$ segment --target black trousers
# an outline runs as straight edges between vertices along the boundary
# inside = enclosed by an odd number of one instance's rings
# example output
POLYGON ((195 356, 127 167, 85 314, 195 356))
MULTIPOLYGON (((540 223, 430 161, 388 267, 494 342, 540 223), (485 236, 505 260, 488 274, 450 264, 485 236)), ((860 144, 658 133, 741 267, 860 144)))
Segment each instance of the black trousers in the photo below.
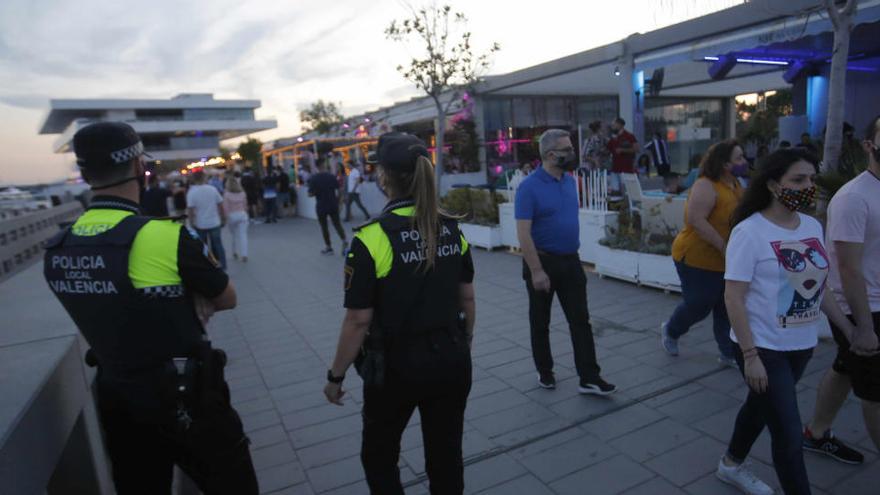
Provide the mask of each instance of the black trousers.
POLYGON ((323 238, 326 246, 331 247, 330 235, 328 227, 328 216, 332 222, 334 227, 340 238, 344 241, 346 240, 345 232, 340 221, 339 212, 337 211, 330 213, 318 213, 318 218, 322 233, 323 238))
POLYGON ((599 377, 600 371, 596 356, 592 330, 587 306, 586 277, 577 254, 563 255, 539 254, 541 265, 550 279, 551 287, 550 292, 536 291, 532 285, 531 273, 527 265, 523 260, 523 274, 529 297, 529 311, 532 351, 535 364, 539 373, 551 373, 554 364, 550 346, 549 329, 553 296, 557 296, 568 321, 574 353, 576 370, 581 380, 588 380, 599 377))
POLYGON ((419 409, 425 454, 425 466, 432 495, 461 495, 464 489, 462 447, 464 413, 471 386, 471 361, 465 340, 462 336, 456 343, 430 342, 432 348, 415 348, 403 359, 395 359, 395 353, 390 353, 385 385, 381 387, 365 387, 362 416, 364 425, 361 458, 371 495, 404 495, 398 467, 401 436, 414 410, 419 409))
POLYGON ((169 495, 171 491, 174 465, 178 465, 197 485, 205 495, 257 495, 259 491, 256 477, 249 450, 249 440, 245 435, 238 414, 231 406, 194 421, 185 434, 175 432, 174 424, 145 423, 134 418, 126 405, 113 397, 112 393, 103 393, 98 385, 98 407, 106 445, 112 466, 112 473, 117 495, 169 495))
POLYGON ((349 221, 351 218, 351 206, 353 202, 357 205, 364 215, 367 220, 370 216, 366 209, 361 202, 359 193, 355 192, 348 192, 345 202, 346 206, 346 210, 345 221, 349 221))

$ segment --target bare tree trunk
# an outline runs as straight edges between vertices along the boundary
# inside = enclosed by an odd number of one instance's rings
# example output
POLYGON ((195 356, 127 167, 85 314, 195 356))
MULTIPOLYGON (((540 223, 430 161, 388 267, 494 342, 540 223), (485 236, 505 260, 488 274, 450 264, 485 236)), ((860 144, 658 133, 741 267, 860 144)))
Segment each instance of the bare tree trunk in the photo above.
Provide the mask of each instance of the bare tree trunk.
POLYGON ((435 123, 435 149, 436 156, 435 165, 435 169, 437 192, 438 197, 442 196, 441 191, 441 178, 444 172, 444 149, 446 125, 446 115, 444 109, 438 100, 436 103, 437 113, 437 119, 435 123))
POLYGON ((823 0, 834 28, 834 34, 833 51, 830 72, 828 103, 829 107, 827 116, 824 149, 824 171, 837 171, 842 145, 842 134, 845 106, 847 65, 851 32, 853 25, 853 21, 857 8, 857 0, 848 0, 843 8, 839 10, 835 4, 835 0, 823 0))

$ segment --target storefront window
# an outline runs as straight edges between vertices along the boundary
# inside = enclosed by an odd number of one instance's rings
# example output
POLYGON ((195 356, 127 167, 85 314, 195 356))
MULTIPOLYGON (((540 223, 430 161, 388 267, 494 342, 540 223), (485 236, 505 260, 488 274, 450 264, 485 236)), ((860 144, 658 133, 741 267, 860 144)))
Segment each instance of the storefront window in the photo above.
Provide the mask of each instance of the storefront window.
POLYGON ((659 133, 668 143, 669 158, 672 163, 672 171, 683 174, 688 172, 689 165, 697 156, 705 153, 711 144, 723 139, 725 121, 722 101, 718 99, 651 98, 646 100, 644 117, 645 127, 645 136, 640 141, 645 144, 655 133, 659 133))

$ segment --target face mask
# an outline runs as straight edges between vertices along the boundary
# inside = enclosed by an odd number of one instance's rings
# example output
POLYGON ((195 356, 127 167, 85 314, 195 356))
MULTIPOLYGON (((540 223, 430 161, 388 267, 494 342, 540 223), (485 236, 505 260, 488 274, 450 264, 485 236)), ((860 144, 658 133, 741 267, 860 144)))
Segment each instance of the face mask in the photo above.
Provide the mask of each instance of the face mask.
POLYGON ((880 146, 874 142, 873 144, 872 142, 872 147, 871 152, 874 158, 877 163, 880 163, 880 146))
POLYGON ((746 177, 748 174, 748 164, 749 163, 745 162, 740 164, 734 164, 730 170, 733 175, 737 177, 746 177))
POLYGON ((563 169, 567 171, 571 171, 577 168, 577 163, 573 152, 568 152, 562 156, 557 156, 556 166, 563 169))
POLYGON ((781 188, 776 195, 777 199, 787 208, 792 211, 805 211, 812 205, 816 192, 816 186, 811 186, 804 189, 797 189, 781 188))

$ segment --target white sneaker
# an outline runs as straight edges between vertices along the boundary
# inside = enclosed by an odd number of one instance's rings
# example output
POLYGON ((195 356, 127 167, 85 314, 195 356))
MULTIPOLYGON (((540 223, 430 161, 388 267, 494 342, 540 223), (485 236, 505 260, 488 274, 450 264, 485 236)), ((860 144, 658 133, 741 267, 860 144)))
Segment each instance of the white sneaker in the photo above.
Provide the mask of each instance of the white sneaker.
POLYGON ((734 486, 738 488, 744 493, 751 495, 771 495, 775 492, 771 487, 758 478, 753 472, 748 469, 746 463, 731 467, 725 465, 722 458, 719 463, 716 473, 716 477, 723 482, 734 486))

